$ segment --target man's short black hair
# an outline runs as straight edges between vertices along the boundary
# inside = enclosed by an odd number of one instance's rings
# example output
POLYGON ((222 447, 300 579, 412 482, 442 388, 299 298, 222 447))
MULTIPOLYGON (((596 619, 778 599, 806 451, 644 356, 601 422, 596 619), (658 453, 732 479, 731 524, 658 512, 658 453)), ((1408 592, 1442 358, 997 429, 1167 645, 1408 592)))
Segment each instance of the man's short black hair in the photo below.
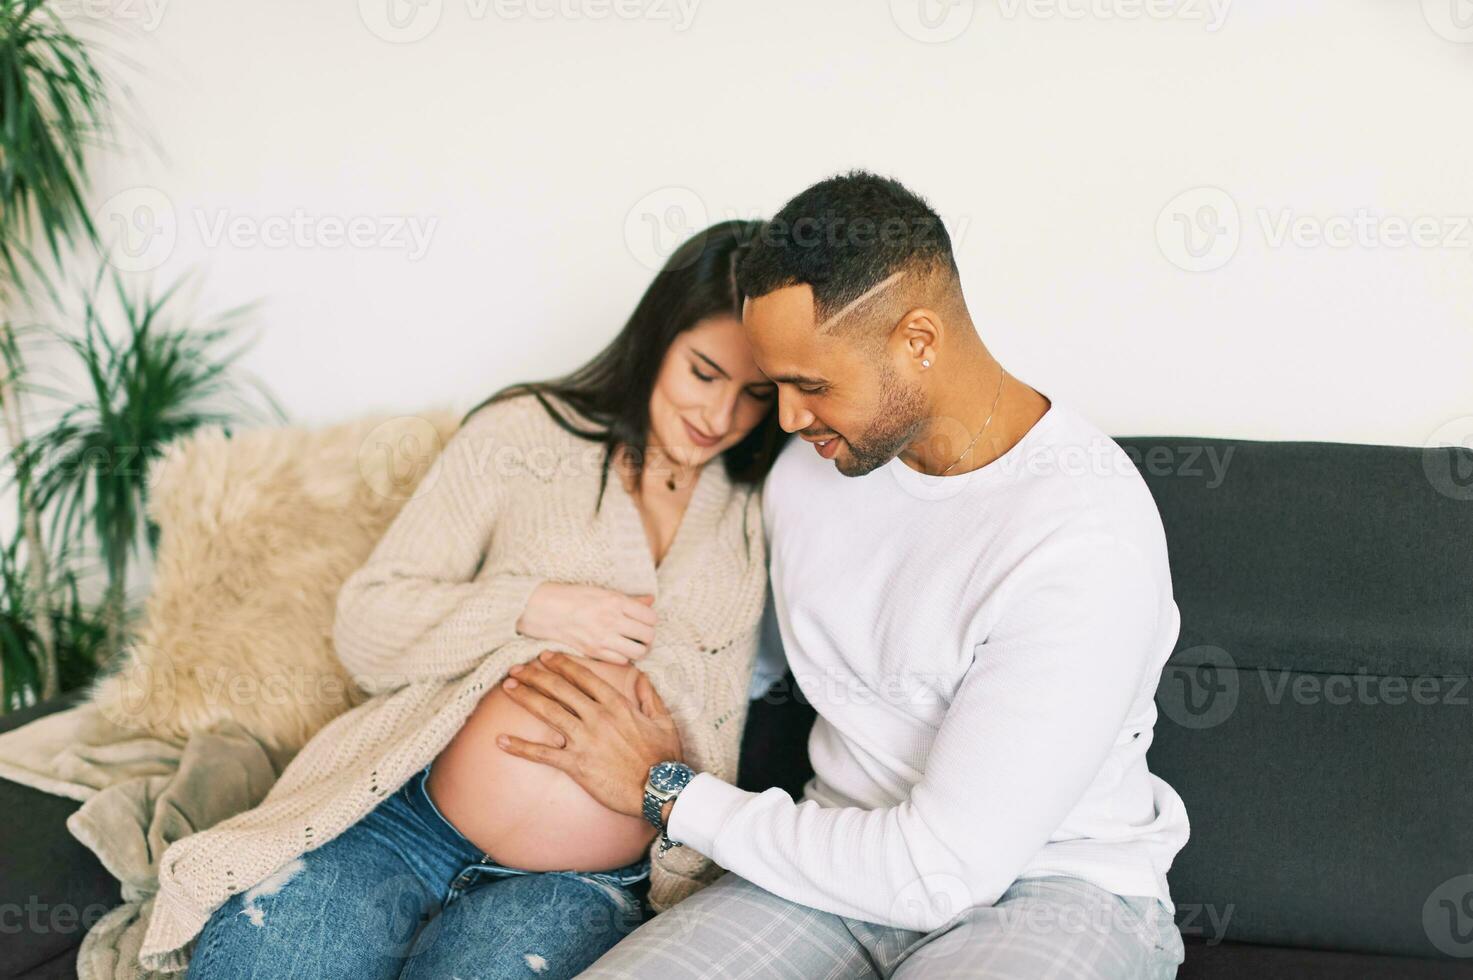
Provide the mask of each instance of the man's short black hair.
POLYGON ((737 271, 737 284, 743 298, 760 296, 788 286, 806 284, 814 291, 816 322, 822 324, 898 273, 924 281, 954 286, 959 280, 950 238, 939 216, 922 198, 896 181, 860 169, 823 180, 798 194, 758 231, 737 271))

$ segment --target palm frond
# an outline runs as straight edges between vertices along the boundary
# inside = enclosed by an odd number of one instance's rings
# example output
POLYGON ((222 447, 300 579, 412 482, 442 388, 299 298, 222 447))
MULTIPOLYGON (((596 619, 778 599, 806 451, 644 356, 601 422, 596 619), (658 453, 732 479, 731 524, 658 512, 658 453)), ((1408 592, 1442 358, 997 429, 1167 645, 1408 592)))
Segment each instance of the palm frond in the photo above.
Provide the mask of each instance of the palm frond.
POLYGON ((59 258, 62 246, 81 236, 94 242, 97 235, 83 197, 89 181, 87 151, 108 133, 109 88, 88 47, 70 31, 45 0, 0 0, 0 262, 9 270, 12 283, 23 283, 22 262, 34 271, 37 265, 26 244, 37 238, 54 259, 59 258))
POLYGON ((265 421, 285 421, 285 413, 270 395, 255 401, 244 396, 255 383, 236 381, 235 364, 251 345, 237 342, 251 307, 239 307, 196 321, 181 301, 182 279, 157 292, 145 287, 133 291, 115 271, 83 294, 77 328, 51 332, 79 368, 81 391, 24 448, 33 464, 32 497, 46 518, 46 546, 49 551, 74 551, 90 540, 94 545, 107 582, 109 604, 121 615, 125 602, 128 571, 135 558, 157 543, 157 531, 148 520, 149 468, 170 443, 202 427, 255 416, 265 421))

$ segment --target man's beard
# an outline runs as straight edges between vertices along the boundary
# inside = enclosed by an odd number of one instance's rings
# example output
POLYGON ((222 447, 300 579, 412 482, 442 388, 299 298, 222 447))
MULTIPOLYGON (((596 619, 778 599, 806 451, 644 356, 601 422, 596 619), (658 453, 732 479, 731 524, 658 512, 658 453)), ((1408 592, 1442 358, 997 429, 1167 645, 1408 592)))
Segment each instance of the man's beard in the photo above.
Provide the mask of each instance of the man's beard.
POLYGON ((918 385, 906 384, 887 361, 882 361, 880 384, 881 388, 880 401, 873 423, 858 441, 845 440, 849 451, 847 460, 842 456, 836 458, 836 466, 842 475, 853 477, 862 476, 889 462, 917 436, 923 427, 926 415, 925 399, 918 385))

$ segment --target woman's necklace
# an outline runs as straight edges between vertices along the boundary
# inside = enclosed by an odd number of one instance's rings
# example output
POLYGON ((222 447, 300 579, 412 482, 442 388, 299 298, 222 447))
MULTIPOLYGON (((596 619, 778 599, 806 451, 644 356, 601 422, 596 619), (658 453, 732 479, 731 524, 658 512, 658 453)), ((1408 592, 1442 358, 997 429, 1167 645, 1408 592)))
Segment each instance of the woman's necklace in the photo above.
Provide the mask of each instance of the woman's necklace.
MULTIPOLYGON (((673 471, 667 471, 663 481, 667 490, 673 492, 678 489, 676 476, 673 471)), ((631 493, 637 493, 639 488, 636 482, 635 488, 631 493)), ((646 465, 648 465, 649 455, 646 455, 646 465)))
MULTIPOLYGON (((640 489, 640 480, 633 479, 634 475, 633 463, 628 463, 630 468, 625 475, 631 478, 625 480, 625 485, 631 495, 638 496, 640 489)), ((677 483, 674 472, 668 472, 663 481, 666 488, 673 493, 677 488, 677 483)), ((649 464, 654 454, 647 451, 644 456, 644 465, 640 468, 642 473, 647 473, 649 464)), ((631 453, 626 449, 621 450, 625 460, 629 460, 631 453)))
MULTIPOLYGON (((678 483, 676 476, 677 466, 674 462, 665 456, 665 462, 669 463, 671 468, 666 473, 664 480, 665 487, 672 492, 676 491, 678 483)), ((681 470, 680 475, 684 478, 690 476, 693 471, 687 470, 681 470)))
POLYGON ((961 461, 973 447, 982 434, 986 432, 992 420, 999 402, 1004 380, 1007 371, 1000 369, 999 381, 992 408, 982 428, 953 463, 940 473, 939 476, 944 476, 961 461))

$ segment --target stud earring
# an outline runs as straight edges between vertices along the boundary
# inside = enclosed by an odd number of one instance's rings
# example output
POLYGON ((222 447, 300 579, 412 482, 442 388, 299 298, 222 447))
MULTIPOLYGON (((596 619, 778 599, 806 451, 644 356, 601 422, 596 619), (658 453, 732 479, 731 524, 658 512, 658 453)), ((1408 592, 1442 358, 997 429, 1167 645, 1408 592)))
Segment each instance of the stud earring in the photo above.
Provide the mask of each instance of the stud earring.
POLYGON ((922 364, 923 368, 928 368, 931 363, 929 359, 923 359, 922 364))

